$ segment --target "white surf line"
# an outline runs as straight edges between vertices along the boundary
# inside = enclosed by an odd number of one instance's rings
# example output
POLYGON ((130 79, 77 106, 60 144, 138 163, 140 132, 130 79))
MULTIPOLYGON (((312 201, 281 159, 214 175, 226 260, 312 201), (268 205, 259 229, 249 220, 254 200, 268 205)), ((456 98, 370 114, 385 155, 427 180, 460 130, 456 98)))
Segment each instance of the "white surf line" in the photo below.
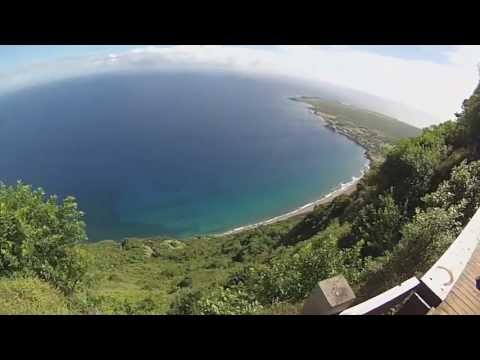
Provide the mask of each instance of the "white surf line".
POLYGON ((323 202, 327 200, 331 197, 335 197, 343 192, 347 188, 354 185, 356 183, 363 177, 370 167, 368 159, 364 167, 361 171, 361 175, 358 177, 353 176, 351 181, 346 183, 342 183, 333 191, 327 194, 320 199, 306 204, 294 210, 280 215, 264 221, 235 228, 226 232, 218 234, 214 234, 214 236, 223 236, 230 235, 259 227, 265 225, 272 224, 284 220, 286 220, 296 215, 301 215, 306 209, 307 211, 305 213, 313 211, 316 205, 323 202), (307 209, 311 206, 311 210, 307 209))

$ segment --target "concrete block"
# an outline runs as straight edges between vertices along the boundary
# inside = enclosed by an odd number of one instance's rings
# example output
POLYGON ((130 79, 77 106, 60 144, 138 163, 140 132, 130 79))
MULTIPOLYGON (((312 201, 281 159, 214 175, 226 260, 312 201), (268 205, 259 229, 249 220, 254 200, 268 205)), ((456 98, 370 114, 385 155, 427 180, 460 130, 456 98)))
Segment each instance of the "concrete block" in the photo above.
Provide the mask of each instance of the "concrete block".
POLYGON ((340 275, 319 282, 312 291, 309 297, 304 303, 303 312, 304 315, 331 315, 339 313, 351 306, 355 299, 355 295, 345 278, 341 275, 340 275))

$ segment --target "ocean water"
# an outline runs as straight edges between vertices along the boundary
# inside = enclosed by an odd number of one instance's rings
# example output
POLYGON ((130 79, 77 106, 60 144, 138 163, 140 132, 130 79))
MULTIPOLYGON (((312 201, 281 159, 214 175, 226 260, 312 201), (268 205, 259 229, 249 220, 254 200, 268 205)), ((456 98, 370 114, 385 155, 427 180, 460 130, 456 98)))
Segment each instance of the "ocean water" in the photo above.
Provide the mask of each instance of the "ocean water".
POLYGON ((365 162, 363 149, 345 138, 326 129, 304 104, 292 101, 288 97, 302 94, 318 96, 320 91, 299 83, 221 73, 121 73, 86 77, 43 85, 0 97, 0 180, 8 184, 21 180, 60 196, 73 195, 86 215, 87 229, 90 240, 119 239, 129 236, 166 235, 180 237, 221 232, 274 217, 318 199, 340 184, 360 175, 365 162))

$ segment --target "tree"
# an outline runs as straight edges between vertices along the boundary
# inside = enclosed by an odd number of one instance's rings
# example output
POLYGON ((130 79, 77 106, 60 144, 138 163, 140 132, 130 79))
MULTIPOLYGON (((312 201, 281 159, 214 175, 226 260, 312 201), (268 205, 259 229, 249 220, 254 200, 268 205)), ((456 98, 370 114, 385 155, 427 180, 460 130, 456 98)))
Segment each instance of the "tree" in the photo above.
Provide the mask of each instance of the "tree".
POLYGON ((339 249, 337 240, 350 231, 350 226, 346 224, 341 225, 337 222, 333 222, 328 228, 313 237, 305 243, 300 243, 296 247, 287 249, 282 253, 275 256, 265 263, 246 267, 240 273, 234 274, 235 286, 251 296, 261 304, 268 306, 280 302, 297 302, 303 300, 310 292, 317 282, 338 274, 343 274, 351 283, 355 282, 362 266, 359 255, 359 250, 362 244, 350 249, 339 249))
POLYGON ((448 209, 438 208, 429 208, 424 211, 419 209, 413 219, 402 228, 402 238, 392 251, 370 262, 364 274, 366 279, 360 296, 373 296, 404 281, 413 276, 419 277, 433 265, 455 239, 461 231, 461 221, 462 215, 455 206, 448 209))
POLYGON ((10 186, 0 183, 0 276, 32 275, 50 283, 65 293, 70 294, 82 281, 86 273, 88 265, 86 253, 75 246, 86 239, 85 224, 82 219, 84 214, 78 210, 74 197, 67 197, 60 204, 56 196, 46 197, 44 192, 40 189, 34 190, 29 185, 25 185, 20 182, 15 186, 10 186))
POLYGON ((354 243, 363 240, 365 244, 363 251, 364 255, 373 256, 380 256, 386 251, 392 249, 400 239, 400 228, 404 221, 404 215, 402 209, 396 204, 391 191, 384 195, 379 195, 377 201, 369 203, 360 210, 352 226, 352 230, 347 238, 342 242, 347 245, 354 243))
POLYGON ((464 222, 468 221, 474 214, 480 205, 480 161, 476 161, 468 163, 465 159, 461 164, 454 168, 451 174, 450 178, 441 183, 437 190, 433 193, 427 195, 422 199, 426 207, 439 207, 444 209, 448 209, 454 206, 461 210, 464 216, 464 222))
POLYGON ((462 112, 459 114, 457 114, 458 122, 465 126, 469 139, 474 148, 477 152, 479 151, 480 129, 480 84, 479 84, 470 98, 465 100, 462 105, 462 112))
POLYGON ((440 128, 433 128, 424 131, 422 135, 416 138, 408 139, 401 142, 391 151, 388 154, 385 161, 381 167, 377 180, 380 185, 380 191, 386 191, 393 187, 394 191, 393 195, 396 202, 401 204, 407 202, 409 214, 413 214, 416 207, 419 203, 421 197, 432 190, 432 181, 437 169, 440 165, 448 156, 448 148, 445 142, 445 137, 440 128))

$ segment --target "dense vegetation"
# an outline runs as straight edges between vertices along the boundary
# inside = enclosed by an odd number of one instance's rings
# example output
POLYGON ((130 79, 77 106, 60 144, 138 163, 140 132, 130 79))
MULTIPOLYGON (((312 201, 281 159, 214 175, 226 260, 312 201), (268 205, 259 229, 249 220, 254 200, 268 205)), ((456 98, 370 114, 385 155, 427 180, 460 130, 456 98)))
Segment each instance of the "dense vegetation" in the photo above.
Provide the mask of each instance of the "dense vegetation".
POLYGON ((317 281, 342 273, 360 297, 371 296, 413 275, 423 274, 446 249, 480 206, 480 87, 474 94, 463 103, 463 110, 456 119, 424 130, 419 136, 402 140, 383 154, 384 160, 375 163, 352 195, 337 197, 334 201, 319 206, 307 216, 261 227, 238 234, 219 237, 207 236, 182 241, 162 238, 126 239, 121 242, 105 241, 93 244, 86 243, 85 231, 81 213, 72 197, 60 202, 54 197, 46 198, 44 193, 22 184, 0 187, 0 313, 156 314, 292 314, 300 311, 302 303, 317 281))
POLYGON ((85 225, 82 219, 83 214, 78 210, 75 200, 69 196, 60 203, 55 196, 45 197, 43 190, 33 190, 30 186, 19 183, 15 186, 0 185, 0 312, 27 312, 42 313, 66 311, 65 301, 61 296, 71 296, 89 281, 87 271, 89 264, 88 254, 77 245, 86 240, 85 225))

